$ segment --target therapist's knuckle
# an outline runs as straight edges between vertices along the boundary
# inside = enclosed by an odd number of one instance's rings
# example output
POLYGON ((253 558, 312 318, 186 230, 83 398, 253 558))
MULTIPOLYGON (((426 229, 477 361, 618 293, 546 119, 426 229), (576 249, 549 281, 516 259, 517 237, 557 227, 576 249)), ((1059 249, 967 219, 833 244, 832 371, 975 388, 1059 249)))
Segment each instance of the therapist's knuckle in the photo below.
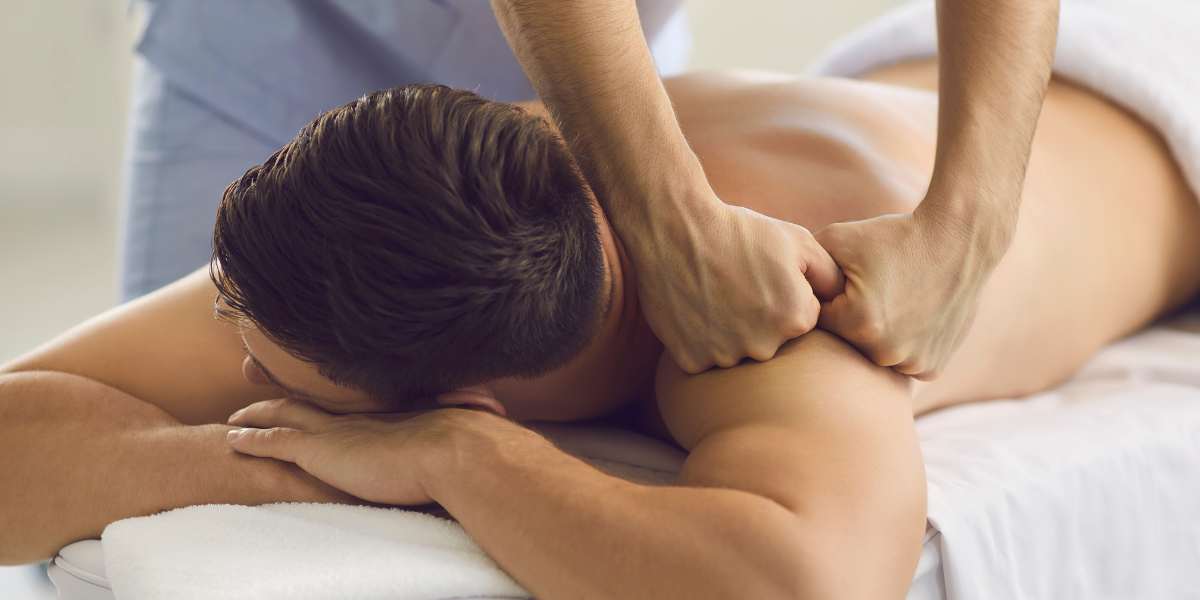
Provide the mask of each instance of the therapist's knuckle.
POLYGON ((893 367, 896 371, 909 376, 917 376, 926 370, 926 366, 924 362, 920 360, 914 360, 910 359, 902 362, 893 367))
POLYGON ((903 352, 893 346, 885 344, 881 344, 871 347, 868 352, 868 355, 877 365, 887 367, 894 367, 903 363, 905 359, 903 352))
POLYGON ((700 356, 690 352, 679 353, 673 354, 673 359, 676 365, 681 370, 689 374, 695 374, 701 372, 709 366, 705 364, 705 359, 700 356))
POLYGON ((856 341, 866 346, 876 353, 888 352, 891 348, 886 348, 887 334, 887 325, 882 316, 872 312, 862 315, 852 323, 850 334, 856 341))
POLYGON ((809 230, 803 227, 798 227, 799 231, 797 237, 806 253, 811 251, 814 247, 819 247, 820 244, 815 235, 809 230))
POLYGON ((780 328, 782 334, 789 339, 807 333, 815 327, 819 317, 819 305, 811 305, 807 304, 792 311, 783 318, 780 328))
POLYGON ((740 361, 740 356, 739 354, 727 351, 723 351, 714 355, 712 363, 716 366, 722 368, 729 368, 737 365, 740 361))
POLYGON ((760 362, 764 362, 772 359, 778 351, 779 344, 757 344, 748 350, 747 356, 752 359, 760 362))
POLYGON ((840 245, 843 237, 843 225, 835 223, 827 226, 813 235, 814 241, 827 249, 840 245))

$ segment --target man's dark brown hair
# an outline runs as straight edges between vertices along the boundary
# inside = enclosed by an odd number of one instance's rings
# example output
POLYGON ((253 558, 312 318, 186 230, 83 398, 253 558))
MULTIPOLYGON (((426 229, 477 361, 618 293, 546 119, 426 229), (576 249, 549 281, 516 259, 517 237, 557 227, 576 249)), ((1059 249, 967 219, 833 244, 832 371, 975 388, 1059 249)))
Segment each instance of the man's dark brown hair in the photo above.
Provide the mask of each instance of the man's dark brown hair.
POLYGON ((315 364, 327 378, 401 405, 419 398, 504 376, 535 376, 561 365, 583 349, 602 313, 603 260, 597 222, 589 193, 564 143, 545 121, 511 105, 489 101, 470 92, 430 85, 411 85, 379 91, 322 114, 282 148, 227 187, 216 217, 210 273, 229 312, 250 322, 293 355, 315 364))

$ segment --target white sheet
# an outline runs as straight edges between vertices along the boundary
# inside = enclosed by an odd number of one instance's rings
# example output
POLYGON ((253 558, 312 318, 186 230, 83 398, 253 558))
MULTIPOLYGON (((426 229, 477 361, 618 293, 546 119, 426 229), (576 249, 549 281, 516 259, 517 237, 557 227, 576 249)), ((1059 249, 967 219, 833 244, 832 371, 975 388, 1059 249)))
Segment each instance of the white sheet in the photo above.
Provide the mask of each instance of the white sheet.
MULTIPOLYGON (((1055 73, 1099 92, 1135 113, 1162 134, 1193 189, 1200 190, 1200 103, 1195 99, 1200 98, 1200 41, 1196 34, 1200 21, 1200 1, 1190 0, 1061 0, 1060 24, 1054 69, 1055 73)), ((909 59, 933 56, 937 53, 934 1, 920 0, 890 12, 837 41, 811 70, 818 75, 855 76, 876 67, 909 59)))
POLYGON ((929 525, 937 531, 947 599, 1077 598, 1200 599, 1200 395, 1200 335, 1160 327, 1117 344, 1101 353, 1070 383, 1026 400, 983 403, 949 409, 917 420, 927 470, 929 525))

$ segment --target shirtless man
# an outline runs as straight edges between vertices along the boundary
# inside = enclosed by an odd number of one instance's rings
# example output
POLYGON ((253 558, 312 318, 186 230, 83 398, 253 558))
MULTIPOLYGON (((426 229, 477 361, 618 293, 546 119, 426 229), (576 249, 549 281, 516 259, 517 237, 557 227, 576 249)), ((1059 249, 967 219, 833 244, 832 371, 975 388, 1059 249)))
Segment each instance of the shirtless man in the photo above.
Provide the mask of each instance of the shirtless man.
MULTIPOLYGON (((1069 377, 1094 351, 1184 303, 1200 290, 1200 206, 1156 132, 1093 93, 1055 81, 1046 96, 1013 245, 987 285, 975 324, 940 380, 919 385, 869 361, 841 339, 817 329, 787 344, 773 360, 688 376, 672 365, 639 315, 632 268, 597 208, 602 265, 562 305, 599 307, 593 328, 586 309, 575 315, 578 330, 593 330, 568 357, 552 348, 525 347, 535 364, 471 381, 494 364, 425 331, 430 346, 424 392, 439 405, 363 391, 400 386, 372 355, 362 358, 368 369, 317 367, 297 355, 339 356, 352 368, 345 315, 377 319, 365 338, 382 339, 421 329, 388 311, 398 302, 421 304, 408 288, 374 290, 381 305, 336 306, 339 322, 302 321, 331 296, 308 273, 327 269, 363 299, 383 282, 420 281, 422 275, 389 271, 374 250, 413 243, 395 232, 407 223, 338 231, 343 222, 298 199, 304 190, 350 190, 364 197, 357 209, 370 216, 370 202, 416 202, 411 219, 442 223, 444 237, 423 239, 431 256, 486 233, 428 215, 433 202, 480 202, 487 185, 516 186, 539 180, 526 166, 553 167, 556 146, 532 133, 523 117, 445 89, 408 88, 336 111, 227 191, 215 236, 225 319, 212 319, 218 292, 206 269, 99 317, 5 366, 0 381, 0 489, 10 490, 0 507, 0 562, 17 563, 47 557, 66 542, 95 535, 114 519, 198 503, 365 499, 386 504, 441 503, 497 562, 539 598, 582 597, 901 597, 909 585, 924 528, 924 477, 912 416, 944 405, 1038 391, 1069 377), (564 454, 519 421, 585 419, 622 412, 635 427, 674 441, 691 452, 676 486, 647 487, 612 478, 564 454), (470 167, 455 175, 438 171, 406 191, 361 175, 375 169, 419 170, 429 153, 447 153, 470 167), (519 130, 541 145, 506 162, 472 163, 481 148, 499 148, 519 130), (412 106, 442 106, 432 119, 395 112, 402 98, 412 106), (390 134, 348 139, 357 117, 390 134), (228 236, 231 231, 268 230, 281 219, 289 226, 275 237, 228 236), (369 280, 321 256, 358 261, 369 280), (348 246, 314 246, 340 234, 348 246), (465 192, 432 198, 436 186, 465 192)), ((827 244, 839 243, 837 222, 911 210, 921 198, 932 165, 936 112, 934 63, 914 62, 872 72, 863 81, 798 79, 756 74, 700 74, 667 82, 680 122, 720 198, 818 231, 827 244)), ((487 282, 496 263, 484 263, 474 283, 487 282)), ((571 190, 571 180, 557 177, 552 190, 571 190)), ((853 261, 842 261, 846 278, 856 277, 853 261)), ((503 350, 506 340, 475 340, 503 350)), ((824 253, 812 243, 813 266, 824 253)))

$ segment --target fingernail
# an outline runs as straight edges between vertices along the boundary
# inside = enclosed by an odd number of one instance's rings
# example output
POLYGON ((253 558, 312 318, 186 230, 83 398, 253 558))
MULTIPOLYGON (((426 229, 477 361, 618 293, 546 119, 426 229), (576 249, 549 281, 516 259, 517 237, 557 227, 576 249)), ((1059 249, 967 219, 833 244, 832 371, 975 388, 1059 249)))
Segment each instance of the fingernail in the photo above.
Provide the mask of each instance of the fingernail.
POLYGON ((227 420, 227 422, 231 423, 240 418, 240 417, 245 411, 245 407, 231 414, 227 420))
POLYGON ((234 429, 227 432, 227 441, 235 441, 243 436, 248 430, 244 429, 234 429))

